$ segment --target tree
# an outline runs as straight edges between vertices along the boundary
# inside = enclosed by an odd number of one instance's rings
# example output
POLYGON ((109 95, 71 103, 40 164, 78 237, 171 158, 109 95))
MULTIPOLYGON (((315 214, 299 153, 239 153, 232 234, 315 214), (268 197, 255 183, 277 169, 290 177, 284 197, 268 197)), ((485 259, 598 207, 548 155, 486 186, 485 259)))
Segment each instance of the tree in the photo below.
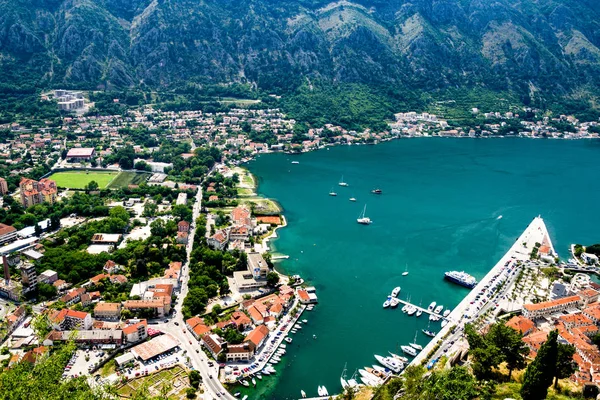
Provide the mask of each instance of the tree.
POLYGON ((464 367, 456 366, 449 370, 434 373, 425 383, 425 393, 430 395, 424 397, 439 400, 467 400, 477 398, 478 392, 474 376, 464 367))
POLYGON ((40 237, 42 235, 43 231, 41 227, 37 222, 34 226, 34 230, 35 236, 40 237))
POLYGON ((499 348, 490 340, 476 332, 474 328, 470 323, 465 326, 465 331, 470 349, 470 354, 473 359, 473 372, 478 379, 492 379, 492 370, 503 361, 503 356, 499 348))
POLYGON ((88 191, 94 191, 98 190, 99 186, 97 182, 93 180, 92 180, 85 186, 85 190, 88 191))
POLYGON ((529 353, 528 347, 526 345, 522 340, 522 336, 520 332, 501 323, 498 323, 491 326, 489 333, 486 335, 486 339, 490 339, 501 352, 509 370, 509 381, 514 369, 523 369, 526 365, 526 357, 529 353))
POLYGON ((194 399, 197 397, 196 394, 196 389, 192 388, 187 388, 186 391, 186 398, 189 399, 194 399))
POLYGON ((546 341, 541 347, 534 361, 528 366, 523 379, 523 384, 520 392, 523 400, 542 400, 546 398, 548 389, 551 385, 556 372, 556 368, 558 356, 558 344, 557 342, 558 332, 555 330, 550 332, 546 341))
POLYGON ((198 389, 201 380, 201 376, 200 373, 196 370, 191 370, 189 374, 189 380, 190 384, 194 389, 198 389))
POLYGON ((57 293, 57 290, 55 286, 43 282, 39 282, 37 286, 38 294, 40 296, 40 300, 44 301, 55 297, 57 293))
POLYGON ((278 283, 280 279, 278 274, 275 272, 269 272, 267 275, 266 280, 267 278, 267 284, 272 287, 276 286, 278 283))
POLYGON ((576 350, 574 346, 558 343, 558 351, 555 374, 554 387, 556 389, 558 389, 558 380, 568 378, 576 372, 578 368, 577 363, 573 360, 573 356, 576 350))

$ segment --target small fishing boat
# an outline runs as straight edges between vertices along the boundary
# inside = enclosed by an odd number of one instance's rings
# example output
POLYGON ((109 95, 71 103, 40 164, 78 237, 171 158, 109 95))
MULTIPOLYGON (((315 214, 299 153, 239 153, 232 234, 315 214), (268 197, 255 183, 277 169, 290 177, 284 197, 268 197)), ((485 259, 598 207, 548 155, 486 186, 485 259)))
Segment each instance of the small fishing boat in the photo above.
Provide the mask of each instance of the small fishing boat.
POLYGON ((382 194, 382 190, 378 188, 371 190, 371 193, 376 194, 382 194))
POLYGON ((301 394, 302 398, 306 398, 307 396, 305 391, 303 390, 301 390, 301 394))
POLYGON ((256 386, 257 383, 255 378, 253 377, 251 381, 254 387, 255 386, 256 386))
POLYGON ((249 382, 247 380, 243 380, 239 382, 241 383, 241 384, 246 387, 249 387, 249 382))

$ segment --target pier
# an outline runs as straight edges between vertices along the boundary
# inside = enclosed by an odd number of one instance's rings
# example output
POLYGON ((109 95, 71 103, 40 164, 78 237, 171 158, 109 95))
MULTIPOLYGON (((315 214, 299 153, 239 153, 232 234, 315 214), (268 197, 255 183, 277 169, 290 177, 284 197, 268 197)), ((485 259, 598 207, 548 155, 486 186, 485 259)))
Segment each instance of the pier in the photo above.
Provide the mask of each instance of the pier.
MULTIPOLYGON (((546 240, 552 254, 556 254, 546 227, 542 218, 538 216, 534 219, 520 236, 516 240, 508 251, 486 275, 465 297, 454 309, 447 318, 448 324, 439 331, 438 333, 410 363, 409 365, 417 365, 429 361, 430 355, 435 346, 452 333, 450 330, 457 326, 461 326, 466 322, 462 320, 467 310, 479 292, 485 288, 495 275, 500 273, 508 262, 515 260, 529 260, 531 251, 536 243, 542 243, 546 240)), ((479 313, 475 313, 471 316, 474 320, 479 313)), ((459 336, 460 332, 456 332, 452 336, 459 336)), ((483 306, 480 310, 484 310, 483 306)))

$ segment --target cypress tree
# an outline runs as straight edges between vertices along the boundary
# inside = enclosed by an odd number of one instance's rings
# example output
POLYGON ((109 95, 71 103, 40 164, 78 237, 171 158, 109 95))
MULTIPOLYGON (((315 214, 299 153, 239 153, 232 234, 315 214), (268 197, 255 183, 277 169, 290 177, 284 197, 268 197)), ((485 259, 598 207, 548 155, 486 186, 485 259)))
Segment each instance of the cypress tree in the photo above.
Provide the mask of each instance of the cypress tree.
POLYGON ((558 344, 557 339, 558 333, 556 330, 549 333, 547 340, 541 347, 534 361, 528 367, 525 373, 521 393, 523 400, 543 400, 546 398, 548 389, 552 384, 556 369, 558 354, 558 344))

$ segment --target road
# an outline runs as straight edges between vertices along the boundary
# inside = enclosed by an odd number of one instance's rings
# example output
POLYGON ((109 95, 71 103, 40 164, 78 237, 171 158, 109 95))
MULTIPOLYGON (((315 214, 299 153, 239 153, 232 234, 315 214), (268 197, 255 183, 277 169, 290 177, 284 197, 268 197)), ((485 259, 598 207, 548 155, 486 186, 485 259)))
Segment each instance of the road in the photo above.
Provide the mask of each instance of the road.
POLYGON ((235 400, 236 398, 227 392, 218 379, 218 365, 215 361, 213 368, 208 365, 209 359, 200 347, 199 343, 186 328, 185 321, 182 314, 182 308, 183 302, 188 292, 190 261, 196 230, 195 222, 200 215, 201 210, 202 192, 202 188, 199 187, 195 199, 193 210, 192 226, 190 230, 189 238, 187 248, 187 262, 182 266, 181 275, 181 288, 174 308, 173 315, 168 323, 162 323, 154 326, 158 329, 171 334, 179 340, 182 348, 186 351, 191 363, 192 367, 200 372, 205 388, 205 395, 204 399, 222 399, 235 400))

